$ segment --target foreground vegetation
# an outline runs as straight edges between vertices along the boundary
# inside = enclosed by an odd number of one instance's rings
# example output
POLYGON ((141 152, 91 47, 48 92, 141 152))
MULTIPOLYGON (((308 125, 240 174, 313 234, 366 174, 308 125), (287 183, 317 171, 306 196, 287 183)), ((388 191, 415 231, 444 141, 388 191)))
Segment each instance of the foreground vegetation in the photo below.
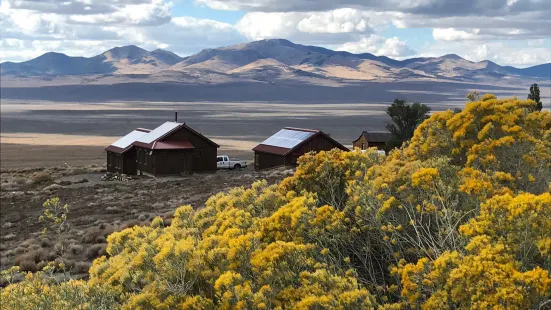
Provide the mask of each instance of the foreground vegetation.
MULTIPOLYGON (((534 110, 535 102, 514 99, 498 100, 492 95, 485 95, 479 101, 468 103, 464 111, 435 113, 418 127, 411 141, 384 159, 373 150, 365 153, 333 151, 303 156, 295 175, 274 186, 257 181, 250 189, 238 188, 211 197, 202 209, 195 211, 188 205, 178 208, 169 227, 158 217, 149 226, 129 228, 108 237, 107 256, 96 259, 90 270, 90 280, 57 282, 55 272, 64 266, 47 266, 44 271, 26 275, 25 280, 2 289, 1 308, 24 309, 72 308, 89 309, 334 309, 536 309, 551 302, 551 114, 534 110)), ((3 272, 7 280, 14 279, 17 269, 3 272)))

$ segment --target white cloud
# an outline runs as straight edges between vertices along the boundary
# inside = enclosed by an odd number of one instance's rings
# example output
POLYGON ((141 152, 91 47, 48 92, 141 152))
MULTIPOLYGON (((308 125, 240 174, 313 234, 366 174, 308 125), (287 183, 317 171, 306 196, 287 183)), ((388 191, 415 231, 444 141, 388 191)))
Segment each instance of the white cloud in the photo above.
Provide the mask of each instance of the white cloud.
POLYGON ((500 16, 511 15, 524 12, 550 11, 551 8, 545 6, 545 0, 464 0, 460 1, 442 0, 388 0, 384 1, 374 0, 318 0, 314 1, 310 0, 194 0, 198 3, 220 10, 235 10, 261 12, 287 12, 291 11, 298 12, 327 11, 349 7, 364 10, 401 12, 436 17, 459 16, 500 16))
POLYGON ((37 4, 36 1, 3 1, 0 5, 0 25, 2 29, 2 50, 0 54, 0 61, 9 60, 20 61, 35 57, 50 51, 60 52, 75 56, 93 56, 113 47, 131 44, 135 44, 147 49, 168 48, 177 53, 190 54, 204 48, 237 43, 245 41, 233 25, 212 20, 189 17, 171 17, 172 2, 163 0, 119 0, 113 1, 67 0, 66 5, 77 9, 77 14, 68 14, 66 9, 56 9, 56 6, 63 5, 62 1, 47 0, 37 4), (81 5, 91 5, 92 14, 82 14, 81 5))
POLYGON ((172 3, 161 0, 153 0, 148 3, 130 4, 120 7, 117 11, 107 14, 87 14, 71 15, 68 20, 69 22, 91 24, 110 24, 147 25, 159 25, 168 22, 171 18, 171 9, 172 3))
POLYGON ((339 9, 325 12, 254 12, 245 14, 236 25, 237 30, 250 40, 256 40, 272 38, 283 38, 302 43, 311 44, 340 44, 344 42, 360 39, 359 38, 373 32, 373 27, 381 25, 381 20, 380 16, 374 14, 375 19, 371 19, 368 12, 361 11, 354 9, 339 9))
POLYGON ((330 11, 310 14, 301 19, 297 26, 299 31, 313 33, 339 33, 362 32, 370 31, 368 15, 363 12, 354 9, 346 8, 330 11))
POLYGON ((408 46, 406 42, 402 41, 397 37, 389 38, 385 38, 376 35, 372 35, 368 37, 363 37, 358 41, 345 43, 337 47, 336 49, 342 51, 347 51, 353 53, 371 53, 379 56, 383 55, 395 58, 401 58, 415 54, 415 51, 408 46))
POLYGON ((437 28, 433 29, 433 38, 436 40, 452 41, 461 40, 472 39, 476 36, 479 31, 480 30, 475 28, 473 32, 469 32, 461 30, 457 30, 453 28, 446 28, 444 29, 440 28, 437 28))
POLYGON ((427 57, 434 57, 453 53, 471 61, 478 61, 489 60, 501 65, 510 65, 520 67, 526 67, 551 62, 551 48, 542 47, 530 47, 527 40, 521 41, 492 41, 484 43, 479 41, 437 41, 433 44, 427 47, 425 51, 418 56, 427 57))
POLYGON ((115 12, 126 6, 147 4, 151 3, 151 0, 79 0, 3 0, 1 5, 14 9, 32 10, 37 12, 63 14, 102 14, 115 12))

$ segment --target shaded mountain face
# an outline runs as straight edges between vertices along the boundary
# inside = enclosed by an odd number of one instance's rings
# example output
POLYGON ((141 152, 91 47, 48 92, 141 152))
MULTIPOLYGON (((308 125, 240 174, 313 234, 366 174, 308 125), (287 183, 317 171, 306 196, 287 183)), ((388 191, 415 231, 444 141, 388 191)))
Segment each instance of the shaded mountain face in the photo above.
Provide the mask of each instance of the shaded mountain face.
POLYGON ((31 76, 68 75, 118 74, 117 73, 127 74, 153 73, 159 68, 166 68, 182 60, 182 58, 171 52, 158 49, 152 52, 146 50, 133 45, 116 47, 96 56, 88 58, 84 57, 71 57, 64 54, 50 52, 31 60, 19 63, 7 62, 1 64, 1 75, 31 76))
POLYGON ((100 58, 96 57, 91 58, 79 57, 70 57, 64 54, 51 52, 28 61, 19 63, 7 62, 1 64, 1 74, 6 74, 28 76, 59 75, 78 75, 111 73, 115 71, 112 65, 107 63, 103 63, 100 58))
POLYGON ((161 49, 157 49, 151 52, 150 51, 150 55, 156 59, 165 63, 169 65, 173 65, 181 61, 182 61, 183 58, 172 52, 161 49))
POLYGON ((128 45, 130 46, 116 47, 111 49, 100 55, 104 56, 106 61, 112 61, 114 62, 124 60, 130 60, 130 61, 142 58, 150 55, 150 52, 147 51, 134 45, 128 45))
POLYGON ((506 66, 501 66, 490 61, 472 62, 453 54, 435 57, 414 58, 400 61, 383 56, 376 56, 368 53, 357 54, 341 51, 335 51, 320 47, 302 45, 281 39, 270 39, 205 50, 193 55, 183 58, 169 51, 158 49, 151 52, 133 45, 114 48, 94 57, 71 57, 57 53, 48 53, 29 61, 18 63, 6 62, 1 64, 2 75, 26 76, 70 75, 91 75, 96 74, 117 75, 140 75, 154 79, 162 77, 168 81, 173 78, 175 82, 192 79, 194 84, 204 80, 215 84, 217 80, 225 82, 234 80, 273 81, 291 80, 312 83, 322 83, 322 80, 331 81, 355 80, 378 81, 391 81, 421 79, 438 79, 456 81, 484 81, 511 76, 537 78, 551 78, 551 63, 523 69, 506 66))

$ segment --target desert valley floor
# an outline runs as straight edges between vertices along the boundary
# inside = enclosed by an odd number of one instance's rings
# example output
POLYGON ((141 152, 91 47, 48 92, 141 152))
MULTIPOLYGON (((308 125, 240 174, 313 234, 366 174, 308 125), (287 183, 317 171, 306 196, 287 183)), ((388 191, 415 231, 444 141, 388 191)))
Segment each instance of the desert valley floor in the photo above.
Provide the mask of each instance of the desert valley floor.
MULTIPOLYGON (((47 101, 28 99, 8 99, 3 96, 1 104, 1 169, 29 167, 57 166, 67 164, 73 165, 102 164, 105 160, 103 148, 137 127, 153 128, 165 121, 174 120, 174 110, 179 112, 178 120, 186 123, 221 145, 219 152, 252 160, 251 148, 284 126, 321 129, 348 147, 363 130, 379 131, 384 129, 387 117, 384 111, 393 98, 399 97, 428 104, 435 111, 465 107, 465 94, 474 89, 484 92, 491 92, 501 96, 524 96, 528 89, 527 85, 489 86, 468 84, 458 88, 456 84, 441 85, 435 90, 434 83, 414 88, 410 85, 397 83, 393 88, 382 85, 380 91, 373 84, 369 88, 373 94, 365 93, 366 99, 354 101, 348 99, 341 102, 317 100, 310 103, 303 101, 244 101, 223 102, 207 101, 185 102, 126 101, 119 100, 79 102, 71 101, 47 101), (379 98, 381 92, 385 98, 379 98)), ((542 101, 549 101, 551 89, 542 85, 542 101)), ((20 92, 25 93, 26 89, 21 87, 20 92)))

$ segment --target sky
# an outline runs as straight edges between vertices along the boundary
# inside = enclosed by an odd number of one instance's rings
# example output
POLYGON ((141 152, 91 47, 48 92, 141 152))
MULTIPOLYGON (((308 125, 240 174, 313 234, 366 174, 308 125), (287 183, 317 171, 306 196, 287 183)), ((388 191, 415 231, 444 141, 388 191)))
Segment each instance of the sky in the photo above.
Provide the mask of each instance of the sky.
POLYGON ((551 62, 551 0, 275 0, 0 0, 0 61, 25 61, 51 51, 63 53, 72 56, 94 56, 116 46, 133 44, 149 50, 164 48, 185 57, 205 49, 264 39, 281 38, 300 44, 321 46, 332 49, 360 53, 366 52, 398 59, 455 54, 472 61, 490 60, 502 65, 524 67, 551 62))

